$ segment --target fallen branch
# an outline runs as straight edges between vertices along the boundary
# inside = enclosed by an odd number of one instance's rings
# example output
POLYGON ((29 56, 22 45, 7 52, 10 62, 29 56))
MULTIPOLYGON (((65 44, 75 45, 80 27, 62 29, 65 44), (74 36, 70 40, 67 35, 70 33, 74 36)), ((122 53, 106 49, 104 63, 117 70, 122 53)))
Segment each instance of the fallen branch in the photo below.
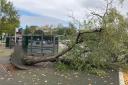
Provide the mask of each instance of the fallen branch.
POLYGON ((72 45, 67 48, 66 48, 61 52, 54 56, 44 57, 40 57, 30 56, 26 56, 24 52, 23 51, 22 47, 20 46, 15 46, 14 53, 12 55, 11 59, 10 59, 12 64, 18 68, 22 69, 26 69, 25 65, 29 65, 29 66, 42 62, 56 62, 60 57, 64 55, 68 52, 72 50, 76 45, 82 43, 83 42, 82 37, 85 33, 89 33, 100 32, 103 30, 101 29, 96 30, 98 29, 91 31, 86 32, 88 31, 84 32, 78 32, 77 36, 76 37, 75 41, 72 45))
POLYGON ((82 39, 81 41, 81 36, 86 33, 92 33, 97 32, 101 32, 101 30, 92 30, 94 31, 86 32, 78 32, 75 42, 70 46, 62 51, 63 52, 58 53, 57 55, 44 58, 37 58, 33 56, 29 56, 25 58, 24 57, 25 64, 29 65, 33 65, 41 62, 49 62, 47 61, 54 62, 58 60, 58 58, 59 58, 71 50, 78 44, 82 43, 83 41, 82 39))

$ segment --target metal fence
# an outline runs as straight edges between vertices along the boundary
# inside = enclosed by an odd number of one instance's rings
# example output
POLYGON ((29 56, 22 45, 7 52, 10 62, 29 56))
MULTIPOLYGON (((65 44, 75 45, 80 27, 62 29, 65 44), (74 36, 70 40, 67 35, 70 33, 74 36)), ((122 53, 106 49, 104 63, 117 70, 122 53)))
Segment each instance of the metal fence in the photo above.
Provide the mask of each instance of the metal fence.
POLYGON ((28 55, 38 55, 49 56, 54 55, 58 53, 58 37, 51 35, 46 35, 48 36, 42 35, 25 35, 24 34, 23 39, 22 43, 23 41, 22 45, 23 43, 23 47, 25 51, 25 53, 26 51, 28 55))
POLYGON ((10 36, 6 37, 6 47, 12 48, 16 45, 15 44, 21 45, 24 51, 27 55, 38 55, 49 56, 54 55, 58 53, 58 46, 59 42, 58 44, 59 40, 58 37, 54 35, 44 35, 44 32, 39 30, 38 30, 33 34, 31 34, 19 36, 14 37, 16 36, 10 36))
POLYGON ((13 48, 15 45, 15 44, 17 44, 21 46, 22 46, 22 37, 16 37, 16 43, 15 43, 15 36, 7 36, 6 39, 6 45, 5 46, 9 48, 13 48))

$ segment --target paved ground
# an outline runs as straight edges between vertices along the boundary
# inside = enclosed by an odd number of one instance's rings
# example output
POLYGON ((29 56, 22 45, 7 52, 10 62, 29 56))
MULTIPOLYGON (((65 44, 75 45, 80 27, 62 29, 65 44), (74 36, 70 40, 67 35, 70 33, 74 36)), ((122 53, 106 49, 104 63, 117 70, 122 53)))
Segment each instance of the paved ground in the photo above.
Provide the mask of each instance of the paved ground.
POLYGON ((0 46, 0 64, 5 64, 9 63, 9 57, 13 51, 13 49, 8 49, 2 46, 0 46))
POLYGON ((11 49, 9 49, 2 46, 0 46, 0 57, 5 57, 10 56, 10 54, 14 51, 11 49))
POLYGON ((9 57, 0 57, 0 64, 9 64, 10 62, 9 61, 9 57))
POLYGON ((111 75, 104 77, 99 77, 92 75, 84 73, 71 71, 69 72, 64 73, 62 72, 57 72, 57 71, 53 69, 48 69, 44 68, 42 69, 38 69, 23 71, 19 71, 15 72, 12 76, 12 74, 4 75, 0 76, 0 84, 5 85, 118 85, 118 76, 116 72, 111 72, 111 75))
MULTIPOLYGON (((118 83, 120 82, 118 82, 119 80, 118 80, 118 72, 112 71, 109 72, 110 74, 108 76, 105 77, 98 77, 98 76, 95 76, 87 73, 83 73, 83 72, 69 71, 69 72, 58 72, 58 71, 56 71, 54 68, 40 68, 40 67, 37 68, 37 67, 33 68, 29 70, 16 70, 11 66, 8 63, 10 62, 8 61, 9 57, 7 57, 7 55, 9 55, 9 53, 8 54, 5 52, 4 51, 12 52, 7 49, 5 49, 3 50, 3 49, 1 51, 3 51, 3 52, 1 52, 1 54, 0 54, 0 85, 119 85, 118 83), (6 54, 3 54, 3 52, 6 54), (6 55, 6 56, 3 56, 3 55, 6 55), (2 54, 2 56, 1 55, 2 54)), ((1 49, 1 48, 0 49, 1 49)))

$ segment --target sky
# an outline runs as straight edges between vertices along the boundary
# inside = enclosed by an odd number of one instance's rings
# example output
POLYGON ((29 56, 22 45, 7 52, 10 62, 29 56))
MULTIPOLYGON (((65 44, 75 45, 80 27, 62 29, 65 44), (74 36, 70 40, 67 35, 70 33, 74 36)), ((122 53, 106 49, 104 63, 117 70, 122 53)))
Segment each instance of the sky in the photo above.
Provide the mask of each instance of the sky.
MULTIPOLYGON (((105 10, 106 4, 105 0, 8 0, 11 1, 14 5, 14 6, 18 11, 20 16, 21 26, 21 27, 25 27, 27 25, 39 25, 37 26, 52 25, 62 24, 66 27, 71 20, 71 17, 69 16, 72 16, 79 20, 87 19, 91 12, 93 11, 98 13, 103 14, 105 10)), ((123 4, 123 6, 118 4, 117 1, 118 0, 115 0, 114 5, 115 6, 119 9, 121 13, 125 15, 128 11, 128 1, 125 1, 123 4)))

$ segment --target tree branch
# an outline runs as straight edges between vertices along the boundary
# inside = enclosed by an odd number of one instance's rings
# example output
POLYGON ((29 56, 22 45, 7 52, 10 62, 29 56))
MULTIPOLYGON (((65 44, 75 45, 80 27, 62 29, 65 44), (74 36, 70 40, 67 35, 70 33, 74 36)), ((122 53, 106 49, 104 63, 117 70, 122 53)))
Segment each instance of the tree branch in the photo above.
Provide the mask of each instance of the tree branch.
POLYGON ((102 19, 103 17, 103 16, 94 12, 90 13, 95 16, 97 16, 102 19))

